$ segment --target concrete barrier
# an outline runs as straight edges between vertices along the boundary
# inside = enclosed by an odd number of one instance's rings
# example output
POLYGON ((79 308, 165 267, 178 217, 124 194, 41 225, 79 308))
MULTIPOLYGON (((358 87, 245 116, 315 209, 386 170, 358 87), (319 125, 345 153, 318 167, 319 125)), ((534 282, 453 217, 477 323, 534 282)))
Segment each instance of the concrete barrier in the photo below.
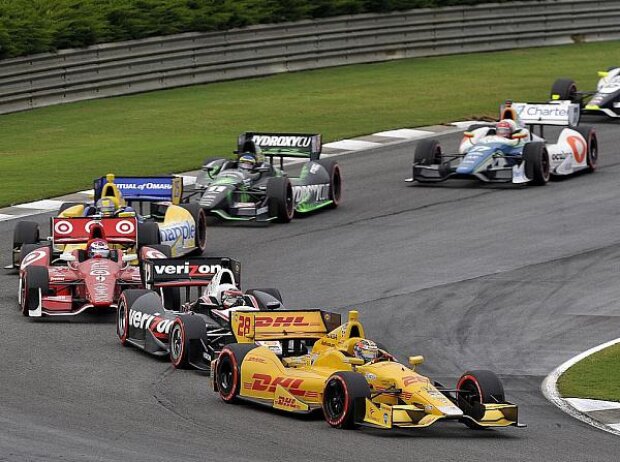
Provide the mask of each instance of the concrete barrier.
POLYGON ((190 33, 108 44, 0 61, 0 114, 57 104, 225 80, 341 65, 383 61, 403 58, 563 44, 585 41, 615 40, 620 38, 620 0, 597 1, 585 0, 545 0, 538 2, 519 2, 433 9, 422 9, 378 15, 372 14, 339 17, 322 20, 259 26, 214 33, 190 33))

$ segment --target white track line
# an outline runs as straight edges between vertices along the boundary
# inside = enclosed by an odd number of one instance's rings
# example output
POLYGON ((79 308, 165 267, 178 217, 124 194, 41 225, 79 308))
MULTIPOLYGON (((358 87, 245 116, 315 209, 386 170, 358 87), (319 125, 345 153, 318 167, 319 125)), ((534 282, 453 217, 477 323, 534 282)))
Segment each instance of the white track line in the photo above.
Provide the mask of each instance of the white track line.
POLYGON ((346 140, 342 140, 330 143, 324 144, 323 147, 335 149, 340 149, 344 150, 357 151, 380 147, 383 145, 380 143, 367 141, 348 139, 344 139, 346 140))
POLYGON ((405 139, 410 140, 422 138, 435 134, 432 132, 424 130, 406 129, 398 129, 396 130, 392 130, 375 133, 374 132, 373 136, 380 136, 384 137, 405 139))
POLYGON ((565 371, 578 362, 595 353, 618 343, 620 343, 620 338, 605 343, 590 349, 570 359, 559 366, 546 377, 541 385, 541 389, 544 396, 563 411, 579 420, 602 430, 618 435, 620 435, 620 423, 617 424, 605 425, 593 419, 583 412, 572 406, 570 402, 560 396, 557 386, 557 382, 559 378, 565 371))
POLYGON ((45 210, 57 210, 62 205, 64 201, 58 200, 41 200, 39 201, 16 205, 13 207, 20 208, 30 209, 45 210))

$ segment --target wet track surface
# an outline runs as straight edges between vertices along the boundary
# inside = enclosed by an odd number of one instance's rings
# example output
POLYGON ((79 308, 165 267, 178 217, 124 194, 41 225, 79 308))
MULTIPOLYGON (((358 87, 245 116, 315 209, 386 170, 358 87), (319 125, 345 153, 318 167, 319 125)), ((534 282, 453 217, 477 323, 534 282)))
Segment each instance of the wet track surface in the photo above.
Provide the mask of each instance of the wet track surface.
MULTIPOLYGON (((158 360, 117 342, 113 315, 87 314, 69 321, 24 319, 16 307, 17 276, 0 274, 0 461, 151 461, 188 460, 249 461, 386 460, 390 459, 425 460, 598 461, 617 460, 618 437, 593 429, 561 412, 543 398, 539 387, 545 375, 572 355, 620 335, 620 287, 617 283, 620 264, 619 123, 596 120, 601 154, 599 171, 538 187, 494 187, 459 181, 435 186, 407 186, 414 143, 339 157, 346 183, 342 208, 271 227, 211 227, 207 254, 237 257, 243 262, 243 287, 279 287, 288 307, 324 307, 344 311, 359 308, 367 333, 401 356, 424 354, 427 362, 419 369, 450 386, 465 369, 488 368, 502 375, 508 400, 518 403, 525 429, 474 431, 456 423, 441 423, 421 431, 333 430, 319 417, 293 417, 250 405, 225 405, 209 388, 209 378, 194 371, 176 371, 164 360, 158 360)), ((14 221, 0 223, 1 253, 8 263, 14 221)), ((440 138, 448 151, 456 147, 458 135, 440 138)), ((47 227, 47 216, 34 218, 47 227)))

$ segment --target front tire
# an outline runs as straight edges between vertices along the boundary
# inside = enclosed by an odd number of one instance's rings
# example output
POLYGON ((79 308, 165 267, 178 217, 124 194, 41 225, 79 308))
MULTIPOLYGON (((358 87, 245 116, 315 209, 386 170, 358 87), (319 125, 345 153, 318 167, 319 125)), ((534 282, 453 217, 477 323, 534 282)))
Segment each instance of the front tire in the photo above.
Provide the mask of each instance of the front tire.
POLYGON ((116 327, 117 334, 122 345, 126 347, 129 334, 129 312, 134 303, 142 296, 153 291, 143 289, 127 289, 122 292, 117 306, 116 327))
POLYGON ((206 337, 207 329, 206 324, 203 318, 196 316, 189 315, 187 316, 180 316, 175 319, 171 327, 169 337, 169 354, 170 360, 174 367, 180 369, 189 369, 194 368, 191 363, 191 359, 193 352, 192 347, 197 348, 197 343, 204 337, 206 337))
POLYGON ((583 136, 587 143, 587 171, 591 173, 595 171, 597 167, 598 163, 598 141, 596 132, 594 128, 585 126, 580 126, 573 129, 577 131, 583 136))
POLYGON ((532 142, 525 144, 523 152, 523 162, 525 162, 525 174, 530 180, 531 184, 538 186, 542 186, 546 185, 550 177, 550 165, 548 152, 543 142, 532 142))
POLYGON ((356 422, 362 420, 365 413, 365 400, 371 396, 370 388, 365 378, 360 373, 348 372, 338 372, 334 374, 327 380, 323 393, 323 402, 322 406, 325 419, 329 425, 335 428, 351 429, 356 427, 356 422))
POLYGON ((275 177, 268 179, 266 190, 267 201, 269 208, 269 213, 271 217, 275 217, 277 222, 286 223, 291 221, 293 217, 295 208, 293 197, 293 192, 291 183, 289 179, 285 177, 275 177))
POLYGON ((438 140, 434 139, 423 139, 418 142, 414 154, 414 164, 425 166, 428 166, 441 163, 442 149, 438 140))
MULTIPOLYGON (((492 371, 484 370, 466 371, 458 381, 456 387, 458 391, 456 397, 458 406, 463 410, 464 414, 469 416, 479 421, 484 415, 484 406, 481 404, 492 404, 505 402, 505 398, 503 386, 499 378, 492 371)), ((477 429, 484 428, 469 419, 465 419, 464 421, 468 427, 477 429)))
POLYGON ((332 202, 329 208, 337 208, 341 201, 342 197, 342 177, 339 164, 334 159, 322 159, 315 161, 319 164, 327 171, 330 177, 330 189, 329 198, 332 202))
POLYGON ((193 253, 197 255, 202 255, 206 249, 207 241, 207 217, 205 212, 198 204, 193 203, 189 204, 182 204, 180 206, 189 212, 193 217, 195 225, 195 241, 196 249, 193 253))
POLYGON ((240 389, 241 377, 241 365, 246 355, 251 351, 257 347, 253 344, 229 344, 224 347, 220 353, 215 370, 215 382, 221 399, 227 403, 233 403, 237 401, 240 389))
POLYGON ((47 268, 42 266, 30 266, 25 269, 21 282, 20 280, 20 289, 21 293, 19 298, 21 303, 21 311, 24 316, 29 317, 29 311, 37 309, 41 301, 41 295, 46 294, 49 289, 49 272, 47 268))

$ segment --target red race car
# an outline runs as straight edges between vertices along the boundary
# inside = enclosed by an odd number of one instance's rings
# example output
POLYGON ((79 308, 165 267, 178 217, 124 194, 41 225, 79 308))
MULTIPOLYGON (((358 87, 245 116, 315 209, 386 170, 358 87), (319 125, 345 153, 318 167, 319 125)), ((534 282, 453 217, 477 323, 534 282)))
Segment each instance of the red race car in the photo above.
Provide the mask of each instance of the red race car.
POLYGON ((157 245, 141 247, 137 255, 126 253, 121 246, 130 241, 137 242, 137 220, 133 218, 104 218, 100 219, 64 218, 62 224, 55 223, 52 229, 52 246, 44 245, 31 250, 23 259, 20 265, 18 299, 23 315, 32 317, 74 315, 91 308, 100 309, 116 308, 121 292, 127 288, 142 288, 141 265, 135 265, 139 261, 169 257, 169 247, 157 245), (53 248, 60 244, 68 244, 58 258, 54 258, 53 248), (86 242, 86 249, 79 248, 86 242))

